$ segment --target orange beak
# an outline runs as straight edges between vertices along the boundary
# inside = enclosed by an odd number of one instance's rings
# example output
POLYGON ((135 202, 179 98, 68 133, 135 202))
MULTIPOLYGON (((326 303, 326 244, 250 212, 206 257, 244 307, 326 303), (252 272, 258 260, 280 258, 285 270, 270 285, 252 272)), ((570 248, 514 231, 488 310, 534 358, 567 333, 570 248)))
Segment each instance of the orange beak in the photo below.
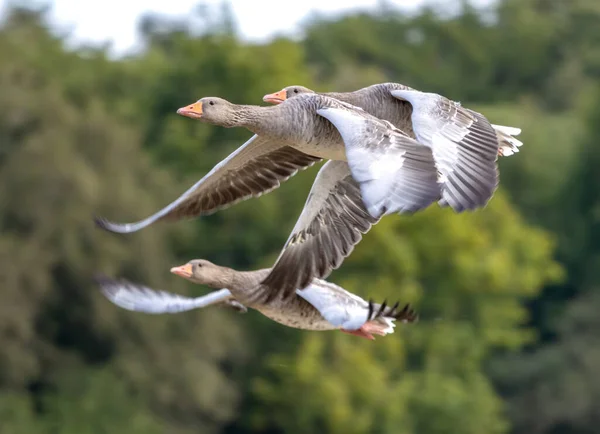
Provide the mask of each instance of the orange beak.
POLYGON ((195 103, 185 107, 183 107, 177 110, 177 114, 191 118, 196 119, 201 118, 203 113, 202 105, 203 104, 199 101, 195 103))
POLYGON ((184 265, 176 267, 171 268, 170 272, 177 275, 181 277, 188 278, 192 276, 192 265, 188 263, 184 265))
POLYGON ((263 101, 266 102, 274 104, 279 104, 283 102, 287 99, 287 93, 285 90, 281 90, 281 91, 270 94, 268 94, 263 97, 263 101))

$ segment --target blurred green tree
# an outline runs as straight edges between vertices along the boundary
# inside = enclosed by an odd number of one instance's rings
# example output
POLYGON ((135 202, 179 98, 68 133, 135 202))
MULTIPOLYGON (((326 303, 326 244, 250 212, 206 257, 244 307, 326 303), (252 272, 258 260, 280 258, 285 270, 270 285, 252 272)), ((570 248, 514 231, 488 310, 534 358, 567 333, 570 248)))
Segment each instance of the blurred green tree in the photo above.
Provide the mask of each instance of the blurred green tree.
POLYGON ((600 138, 600 87, 590 94, 583 136, 580 141, 578 154, 574 166, 558 191, 559 198, 555 203, 561 203, 564 210, 560 214, 562 226, 555 229, 562 241, 558 251, 568 273, 568 280, 560 290, 537 301, 536 307, 547 338, 545 344, 523 354, 507 354, 492 361, 490 369, 497 381, 499 389, 508 400, 511 418, 519 432, 543 433, 550 432, 589 433, 596 431, 598 422, 596 404, 600 391, 600 385, 596 379, 598 375, 598 321, 596 312, 600 309, 599 274, 598 212, 600 180, 597 169, 600 159, 597 143, 600 138))
POLYGON ((527 321, 527 311, 520 303, 535 296, 542 285, 561 277, 561 269, 552 259, 552 242, 544 233, 524 223, 500 192, 484 212, 459 215, 440 209, 432 209, 411 217, 387 217, 369 233, 346 262, 339 281, 347 288, 365 296, 385 297, 389 300, 415 300, 423 318, 418 324, 399 328, 400 337, 391 336, 374 343, 339 334, 306 334, 296 352, 276 355, 269 359, 273 377, 255 380, 254 390, 258 397, 277 410, 254 417, 257 430, 273 424, 290 433, 313 432, 446 433, 452 426, 452 432, 471 433, 499 433, 508 431, 502 413, 502 405, 483 369, 484 358, 495 348, 517 348, 533 339, 535 331, 521 327, 527 321), (306 397, 298 406, 300 393, 306 397))
MULTIPOLYGON (((120 209, 149 213, 176 192, 172 178, 165 171, 153 166, 140 145, 140 135, 107 113, 101 97, 91 95, 77 104, 68 100, 69 76, 77 76, 76 70, 95 67, 82 58, 72 62, 67 77, 37 67, 53 55, 55 40, 49 33, 37 32, 36 15, 25 21, 26 12, 18 11, 7 27, 30 37, 28 50, 22 50, 22 41, 7 29, 0 37, 0 103, 5 108, 0 115, 0 232, 0 281, 4 289, 0 312, 0 395, 9 397, 15 394, 22 401, 28 395, 38 414, 51 418, 64 411, 63 406, 41 398, 55 392, 66 400, 78 399, 65 380, 85 375, 85 366, 111 365, 114 376, 96 380, 111 390, 121 380, 122 394, 142 395, 147 408, 167 423, 170 432, 186 432, 191 427, 212 433, 232 418, 240 392, 229 376, 232 364, 244 362, 243 335, 227 314, 215 309, 201 316, 150 318, 123 311, 108 303, 92 286, 91 277, 96 272, 126 276, 159 286, 167 285, 168 266, 178 260, 169 253, 170 233, 183 237, 190 236, 190 230, 164 227, 127 237, 117 237, 98 231, 91 219, 93 212, 117 216, 120 209)), ((94 390, 95 383, 90 383, 91 400, 104 401, 107 390, 94 390)), ((183 288, 180 281, 172 286, 183 288)))
POLYGON ((0 26, 0 260, 0 281, 4 289, 0 312, 0 424, 3 432, 203 432, 297 432, 484 433, 519 432, 580 434, 595 430, 595 289, 598 285, 595 225, 598 107, 593 88, 600 72, 598 5, 592 1, 500 0, 483 12, 463 1, 454 15, 429 6, 411 17, 384 5, 374 12, 310 21, 300 42, 281 37, 261 45, 242 41, 229 11, 205 8, 179 20, 149 15, 140 27, 146 49, 138 55, 111 61, 104 46, 67 50, 62 37, 49 30, 45 13, 14 8, 0 26), (337 333, 313 334, 280 327, 254 313, 239 319, 217 309, 167 318, 138 316, 107 303, 91 286, 89 277, 97 271, 126 276, 158 288, 186 291, 182 281, 166 278, 169 265, 202 256, 222 264, 247 269, 272 263, 297 218, 318 167, 299 174, 275 192, 208 217, 171 226, 161 224, 137 234, 119 237, 97 231, 90 221, 93 212, 118 220, 137 220, 164 206, 250 136, 246 130, 216 128, 176 116, 176 109, 206 95, 218 95, 240 103, 260 104, 262 95, 293 83, 321 90, 348 90, 389 80, 444 94, 484 113, 493 123, 523 127, 521 153, 500 160, 502 189, 486 210, 458 215, 436 208, 412 217, 388 217, 369 234, 332 278, 360 295, 416 302, 423 321, 374 343, 337 333), (552 260, 554 245, 566 279, 552 260))

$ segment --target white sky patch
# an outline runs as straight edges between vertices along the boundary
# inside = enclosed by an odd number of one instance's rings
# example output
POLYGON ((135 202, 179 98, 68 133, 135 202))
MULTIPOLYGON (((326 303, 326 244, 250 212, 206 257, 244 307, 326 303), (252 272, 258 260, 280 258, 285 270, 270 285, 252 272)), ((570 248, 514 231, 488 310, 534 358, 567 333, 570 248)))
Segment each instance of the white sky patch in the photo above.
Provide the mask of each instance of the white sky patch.
MULTIPOLYGON (((145 13, 152 13, 175 17, 183 17, 192 13, 200 2, 214 8, 222 4, 222 0, 107 0, 96 2, 81 0, 53 0, 52 4, 51 17, 52 23, 57 30, 70 33, 69 42, 73 45, 85 43, 100 44, 110 42, 112 54, 121 55, 140 47, 140 40, 137 29, 140 17, 145 13)), ((298 34, 302 20, 309 14, 316 12, 326 14, 346 13, 359 9, 365 10, 377 8, 382 3, 378 0, 302 0, 294 1, 272 0, 229 0, 239 31, 244 38, 254 41, 263 41, 274 35, 281 34, 293 36, 298 34)), ((387 0, 387 4, 409 11, 413 11, 420 6, 432 2, 425 0, 387 0)), ((438 0, 435 2, 443 7, 457 4, 456 0, 438 0)), ((0 0, 0 16, 4 15, 10 0, 0 0)), ((473 0, 477 5, 488 4, 493 0, 473 0)), ((47 4, 49 1, 29 0, 29 4, 47 4)))

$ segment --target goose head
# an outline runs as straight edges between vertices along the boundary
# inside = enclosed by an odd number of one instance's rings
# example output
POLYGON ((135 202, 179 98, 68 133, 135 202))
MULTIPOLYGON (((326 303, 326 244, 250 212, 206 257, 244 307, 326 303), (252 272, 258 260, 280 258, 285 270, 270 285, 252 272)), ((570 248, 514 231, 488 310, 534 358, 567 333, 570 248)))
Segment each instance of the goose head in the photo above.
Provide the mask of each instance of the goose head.
POLYGON ((204 97, 192 104, 181 108, 177 110, 177 114, 209 123, 220 126, 229 126, 236 119, 236 115, 238 111, 238 106, 222 98, 216 97, 204 97))
POLYGON ((223 267, 216 265, 209 261, 204 259, 194 259, 183 265, 171 268, 170 272, 188 280, 194 283, 207 285, 213 287, 221 287, 223 283, 229 276, 229 270, 223 267))
POLYGON ((310 89, 303 86, 294 85, 286 87, 279 91, 274 93, 268 94, 263 97, 263 101, 273 104, 279 104, 283 102, 288 99, 300 94, 309 93, 316 93, 310 89))

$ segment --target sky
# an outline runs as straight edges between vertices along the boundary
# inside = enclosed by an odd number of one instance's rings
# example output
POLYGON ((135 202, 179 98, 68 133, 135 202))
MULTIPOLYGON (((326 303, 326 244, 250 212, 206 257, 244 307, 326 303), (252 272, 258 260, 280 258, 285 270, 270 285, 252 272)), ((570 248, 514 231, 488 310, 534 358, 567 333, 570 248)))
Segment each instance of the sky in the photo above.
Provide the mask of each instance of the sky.
MULTIPOLYGON (((104 0, 100 1, 80 0, 56 0, 52 1, 34 0, 28 3, 52 4, 51 22, 57 29, 70 32, 70 43, 75 44, 92 42, 96 43, 111 42, 111 51, 116 55, 124 54, 139 47, 137 32, 138 20, 143 13, 150 12, 173 16, 184 16, 194 9, 201 0, 104 0)), ((328 14, 346 12, 356 9, 374 8, 378 5, 378 0, 229 0, 241 35, 249 40, 262 41, 275 34, 297 34, 300 22, 308 14, 314 11, 328 14)), ((386 2, 410 11, 426 3, 428 0, 390 0, 386 2)), ((2 15, 11 0, 0 0, 0 17, 2 15)), ((204 0, 203 3, 218 6, 222 0, 204 0)), ((437 3, 456 3, 456 0, 437 0, 437 3)), ((489 0, 477 0, 478 4, 489 3, 489 0)))

